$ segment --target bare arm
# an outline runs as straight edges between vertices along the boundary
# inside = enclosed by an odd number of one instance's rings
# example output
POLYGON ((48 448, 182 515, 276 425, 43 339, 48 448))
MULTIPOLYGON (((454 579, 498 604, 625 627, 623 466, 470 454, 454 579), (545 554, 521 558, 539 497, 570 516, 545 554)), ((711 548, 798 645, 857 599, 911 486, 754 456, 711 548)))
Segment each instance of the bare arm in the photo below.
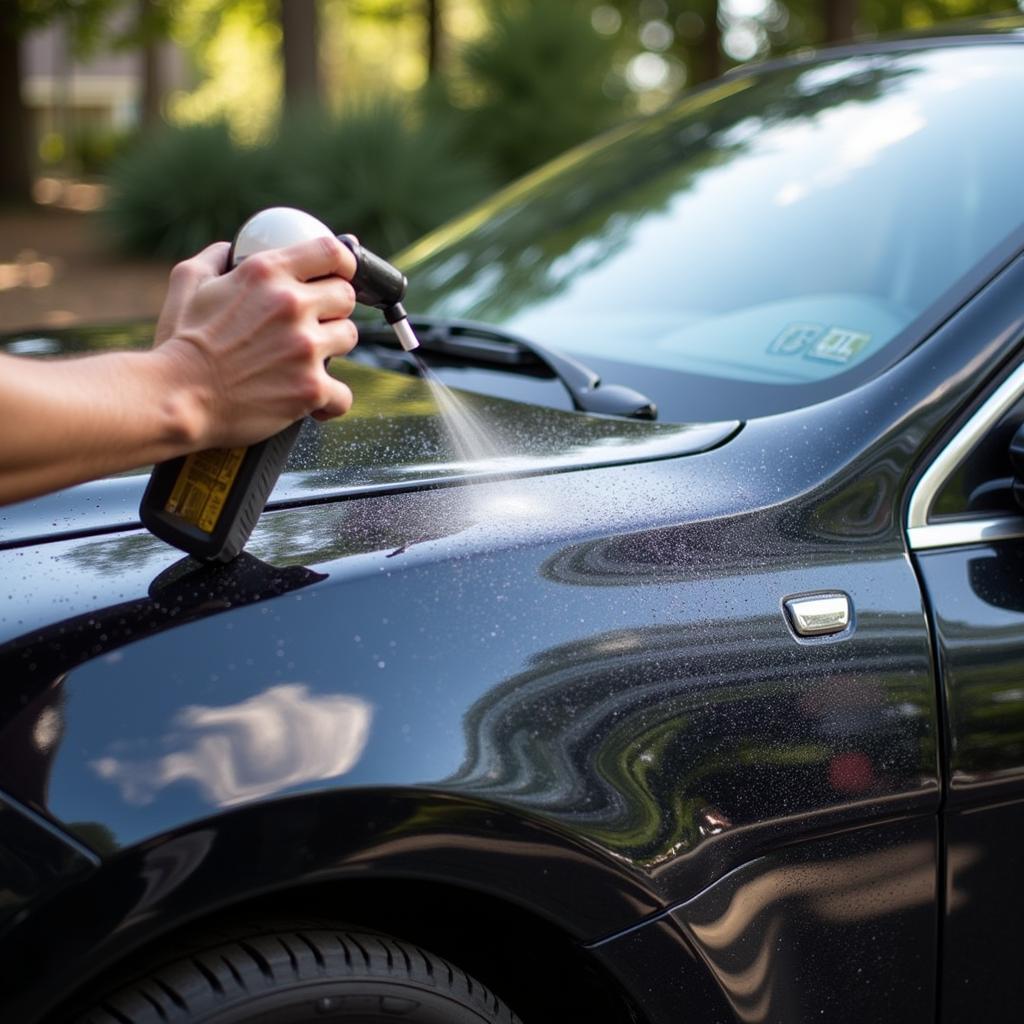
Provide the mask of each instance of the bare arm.
POLYGON ((0 355, 0 504, 31 497, 57 488, 206 448, 256 443, 309 413, 323 419, 345 413, 353 400, 348 388, 325 373, 324 359, 349 352, 358 338, 350 317, 355 298, 348 280, 356 268, 350 251, 334 239, 318 239, 254 256, 224 275, 227 243, 218 243, 174 268, 152 351, 126 352, 44 361, 0 355))

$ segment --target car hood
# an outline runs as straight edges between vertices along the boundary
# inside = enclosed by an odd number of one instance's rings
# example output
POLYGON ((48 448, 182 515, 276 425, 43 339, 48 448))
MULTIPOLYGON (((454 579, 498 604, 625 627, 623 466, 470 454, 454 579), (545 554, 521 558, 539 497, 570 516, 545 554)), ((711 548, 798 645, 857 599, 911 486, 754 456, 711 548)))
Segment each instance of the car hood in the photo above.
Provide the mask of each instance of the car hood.
MULTIPOLYGON (((373 368, 350 360, 334 360, 331 371, 351 385, 357 401, 344 418, 322 425, 308 419, 267 507, 280 508, 363 495, 449 485, 455 483, 648 461, 703 452, 728 440, 740 426, 735 422, 699 424, 654 423, 568 412, 491 397, 459 393, 468 421, 484 424, 485 437, 453 437, 429 386, 417 376, 373 368)), ((138 526, 138 508, 150 469, 144 468, 0 509, 0 548, 65 536, 120 531, 138 526)), ((53 355, 148 347, 152 337, 151 324, 133 324, 0 337, 0 349, 16 354, 53 355)))

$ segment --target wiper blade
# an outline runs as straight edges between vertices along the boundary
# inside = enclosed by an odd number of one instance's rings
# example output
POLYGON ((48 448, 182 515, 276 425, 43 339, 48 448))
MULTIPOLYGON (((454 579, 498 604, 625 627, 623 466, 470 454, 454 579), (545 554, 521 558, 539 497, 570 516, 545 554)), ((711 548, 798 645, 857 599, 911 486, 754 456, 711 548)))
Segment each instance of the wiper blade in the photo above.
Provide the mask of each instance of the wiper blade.
MULTIPOLYGON (((577 360, 528 339, 484 323, 471 320, 410 315, 408 320, 416 333, 422 350, 466 362, 500 367, 511 372, 530 373, 530 362, 541 364, 564 385, 576 409, 581 411, 649 420, 657 419, 657 409, 654 402, 636 390, 621 385, 603 384, 597 373, 577 360)), ((394 332, 387 325, 359 323, 360 338, 364 341, 395 346, 394 332)))

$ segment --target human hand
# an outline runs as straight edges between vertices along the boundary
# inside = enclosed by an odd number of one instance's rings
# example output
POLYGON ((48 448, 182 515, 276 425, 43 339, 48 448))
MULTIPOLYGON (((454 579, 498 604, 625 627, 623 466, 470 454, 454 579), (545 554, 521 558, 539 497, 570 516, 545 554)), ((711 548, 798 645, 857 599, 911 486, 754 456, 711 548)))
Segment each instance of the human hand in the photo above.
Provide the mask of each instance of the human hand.
POLYGON ((272 435, 309 413, 322 420, 348 412, 353 398, 349 388, 326 373, 325 359, 349 353, 359 338, 350 316, 356 302, 350 279, 357 268, 351 251, 332 237, 322 237, 250 256, 226 274, 227 243, 217 243, 175 267, 156 331, 153 356, 162 362, 166 384, 176 401, 190 447, 197 449, 249 445, 272 435))

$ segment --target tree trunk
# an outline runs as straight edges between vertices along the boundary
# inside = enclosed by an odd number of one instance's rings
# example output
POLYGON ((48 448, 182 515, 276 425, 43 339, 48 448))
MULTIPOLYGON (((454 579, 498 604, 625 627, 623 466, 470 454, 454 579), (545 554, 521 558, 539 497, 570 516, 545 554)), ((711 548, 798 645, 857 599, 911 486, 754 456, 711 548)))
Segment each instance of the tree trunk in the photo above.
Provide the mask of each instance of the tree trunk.
POLYGON ((709 81, 720 76, 722 72, 721 41, 721 30, 719 24, 719 7, 718 0, 711 0, 707 8, 708 13, 705 22, 705 29, 700 41, 700 47, 696 66, 697 72, 696 83, 709 81))
POLYGON ((21 68, 20 39, 15 26, 16 6, 12 4, 0 4, 0 202, 27 202, 31 200, 31 173, 29 156, 31 143, 30 120, 21 95, 21 68))
POLYGON ((443 54, 442 0, 425 0, 426 10, 427 38, 427 69, 429 78, 434 78, 440 70, 443 54))
POLYGON ((289 107, 319 104, 321 96, 320 87, 317 0, 280 0, 280 20, 282 31, 282 49, 284 68, 284 91, 285 105, 289 107))
POLYGON ((138 0, 138 18, 142 33, 140 48, 141 71, 140 122, 143 129, 151 129, 160 123, 162 116, 163 84, 161 42, 154 30, 152 12, 153 0, 138 0))
POLYGON ((824 19, 825 43, 835 43, 847 41, 853 38, 855 31, 855 25, 858 14, 859 0, 824 0, 824 19))

